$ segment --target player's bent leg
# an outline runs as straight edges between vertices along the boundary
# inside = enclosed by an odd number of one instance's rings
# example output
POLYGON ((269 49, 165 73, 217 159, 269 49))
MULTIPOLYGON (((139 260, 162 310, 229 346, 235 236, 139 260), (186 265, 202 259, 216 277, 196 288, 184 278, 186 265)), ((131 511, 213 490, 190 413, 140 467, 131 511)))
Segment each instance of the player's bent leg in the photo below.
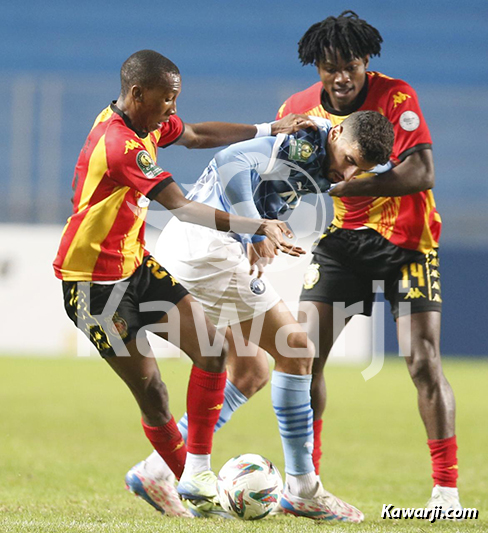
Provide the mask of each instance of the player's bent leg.
MULTIPOLYGON (((177 313, 180 326, 180 335, 179 346, 194 362, 191 372, 187 396, 188 431, 187 446, 188 450, 184 470, 178 485, 178 492, 185 499, 196 502, 208 502, 208 508, 215 508, 218 504, 215 475, 211 472, 210 461, 214 428, 219 418, 224 401, 224 390, 226 383, 225 361, 227 346, 224 337, 204 314, 202 306, 189 295, 181 299, 178 303, 163 319, 170 323, 177 313)), ((162 337, 169 338, 169 335, 161 333, 162 337)))
MULTIPOLYGON (((233 413, 241 406, 256 392, 266 384, 269 378, 269 366, 267 356, 263 349, 257 348, 257 354, 256 358, 244 357, 237 357, 234 339, 229 327, 226 332, 229 348, 227 361, 228 377, 224 393, 224 404, 215 428, 215 432, 229 421, 233 413)), ((156 480, 167 479, 173 473, 155 450, 147 459, 134 467, 128 474, 128 479, 133 479, 133 471, 138 471, 143 464, 146 479, 156 480)), ((188 417, 186 412, 177 425, 186 443, 188 433, 188 417)), ((203 515, 216 514, 212 508, 209 513, 197 507, 191 510, 196 514, 203 515)), ((147 500, 152 506, 151 501, 147 500)))
MULTIPOLYGON (((139 349, 135 340, 131 340, 126 346, 130 357, 112 357, 104 358, 107 362, 128 386, 135 398, 141 410, 143 428, 152 445, 176 474, 181 475, 184 466, 186 451, 180 435, 168 406, 168 396, 166 387, 161 380, 157 364, 147 344, 143 354, 139 349)), ((146 472, 144 464, 140 463, 130 470, 126 477, 126 485, 129 490, 146 501, 156 509, 171 516, 192 517, 191 513, 185 508, 180 499, 174 485, 174 475, 153 477, 146 472)))
POLYGON ((455 431, 455 403, 453 391, 443 373, 440 352, 440 335, 441 313, 433 311, 398 317, 397 326, 400 346, 404 355, 410 375, 418 391, 418 400, 420 413, 429 439, 442 439, 452 437, 455 431))
POLYGON ((417 389, 419 411, 426 430, 432 463, 434 486, 428 506, 440 505, 445 512, 450 508, 461 509, 457 487, 458 470, 457 457, 457 445, 455 433, 455 401, 453 392, 443 372, 440 351, 440 334, 441 312, 430 311, 398 317, 397 324, 399 343, 406 361, 409 372, 417 389))
POLYGON ((314 344, 309 340, 305 331, 295 319, 283 301, 279 301, 276 305, 267 311, 264 316, 262 331, 252 331, 252 320, 241 322, 242 333, 248 340, 258 345, 272 356, 275 361, 275 371, 298 375, 310 375, 315 352, 314 344))
POLYGON ((322 447, 321 436, 323 424, 322 418, 326 405, 326 386, 324 372, 325 365, 335 340, 349 320, 349 318, 338 320, 334 323, 334 308, 330 304, 312 301, 301 301, 298 316, 300 323, 304 325, 308 335, 315 343, 317 352, 313 362, 312 371, 311 396, 311 403, 314 415, 313 429, 314 433, 314 441, 313 460, 315 471, 319 475, 322 453, 322 447))
POLYGON ((229 348, 227 360, 227 368, 228 380, 248 399, 261 389, 268 383, 270 376, 269 364, 267 354, 263 349, 256 346, 256 353, 255 357, 243 357, 238 355, 233 332, 227 327, 226 338, 229 344, 229 348))
POLYGON ((313 439, 313 414, 310 401, 311 372, 315 349, 302 327, 294 318, 282 301, 266 312, 262 330, 259 340, 252 337, 251 323, 242 323, 242 331, 272 355, 276 362, 271 381, 272 404, 277 418, 284 452, 286 478, 284 491, 280 504, 284 512, 319 520, 336 520, 356 522, 362 521, 363 517, 361 512, 325 491, 315 471, 312 459, 313 439))

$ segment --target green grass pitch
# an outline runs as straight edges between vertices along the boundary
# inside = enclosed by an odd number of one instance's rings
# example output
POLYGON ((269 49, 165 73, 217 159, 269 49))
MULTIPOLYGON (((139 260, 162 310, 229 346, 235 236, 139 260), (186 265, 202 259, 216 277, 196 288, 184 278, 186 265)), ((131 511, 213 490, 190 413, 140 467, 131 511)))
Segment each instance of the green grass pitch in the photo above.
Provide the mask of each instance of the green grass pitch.
MULTIPOLYGON (((325 487, 360 508, 367 517, 362 525, 317 524, 310 520, 287 517, 270 518, 257 522, 171 519, 160 515, 141 500, 124 490, 124 476, 127 470, 151 451, 140 426, 138 409, 129 392, 107 365, 97 358, 54 359, 2 357, 0 361, 0 529, 1 533, 136 532, 245 532, 250 531, 307 532, 323 526, 331 531, 383 532, 488 531, 488 361, 445 360, 445 372, 455 391, 457 401, 460 480, 459 484, 462 504, 479 509, 480 519, 457 523, 431 523, 418 520, 381 520, 382 503, 403 507, 423 507, 431 493, 430 462, 424 431, 417 412, 415 390, 408 377, 404 362, 396 358, 387 359, 385 366, 378 376, 365 383, 358 367, 330 367, 326 370, 329 398, 323 434, 324 450, 322 477, 325 487)), ((216 436, 214 442, 213 467, 217 471, 226 460, 239 453, 253 452, 269 457, 284 473, 281 448, 268 387, 252 399, 216 436)), ((183 412, 190 364, 179 360, 162 360, 160 365, 162 376, 169 387, 172 411, 177 419, 183 412)))

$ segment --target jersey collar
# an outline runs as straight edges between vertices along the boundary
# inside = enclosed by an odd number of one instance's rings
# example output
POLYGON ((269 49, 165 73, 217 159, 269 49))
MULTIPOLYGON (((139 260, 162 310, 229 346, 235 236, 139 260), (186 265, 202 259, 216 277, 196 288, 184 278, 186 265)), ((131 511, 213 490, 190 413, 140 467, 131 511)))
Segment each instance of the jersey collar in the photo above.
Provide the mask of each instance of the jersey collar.
POLYGON ((143 139, 143 138, 147 137, 148 133, 146 132, 140 131, 135 128, 134 127, 129 117, 122 111, 117 107, 116 102, 115 100, 111 102, 110 107, 114 113, 118 114, 123 120, 126 126, 130 129, 134 131, 139 137, 143 139))

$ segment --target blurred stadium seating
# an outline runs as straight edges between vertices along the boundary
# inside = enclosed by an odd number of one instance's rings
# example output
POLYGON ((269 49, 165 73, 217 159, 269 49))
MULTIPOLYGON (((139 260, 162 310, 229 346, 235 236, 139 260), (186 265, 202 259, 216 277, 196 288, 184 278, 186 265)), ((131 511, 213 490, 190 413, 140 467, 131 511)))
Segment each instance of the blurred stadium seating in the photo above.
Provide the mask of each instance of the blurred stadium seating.
MULTIPOLYGON (((315 69, 299 65, 295 48, 299 38, 312 23, 350 8, 381 30, 384 40, 382 56, 371 61, 370 68, 408 81, 415 87, 433 136, 437 178, 435 194, 444 225, 441 254, 445 316, 443 327, 443 351, 451 354, 486 355, 488 342, 484 320, 488 291, 484 277, 488 267, 488 180, 484 179, 487 167, 488 79, 486 60, 488 52, 488 3, 484 0, 412 2, 400 4, 371 1, 366 6, 356 0, 335 2, 333 7, 317 0, 301 3, 291 1, 222 3, 218 1, 153 4, 146 10, 127 0, 99 2, 89 0, 81 4, 51 0, 41 4, 28 0, 21 5, 10 3, 0 11, 0 115, 3 121, 0 130, 0 224, 63 224, 70 212, 71 179, 77 155, 96 114, 118 95, 118 72, 122 61, 137 49, 154 48, 175 61, 183 75, 183 92, 179 101, 179 115, 189 122, 212 119, 248 122, 272 120, 280 104, 288 95, 316 81, 315 69)), ((162 166, 172 172, 179 183, 193 183, 211 156, 211 151, 191 152, 174 146, 159 156, 162 166)), ((8 268, 3 268, 8 252, 3 245, 0 251, 0 290, 8 280, 8 268)), ((396 351, 391 323, 387 335, 387 349, 396 351)))

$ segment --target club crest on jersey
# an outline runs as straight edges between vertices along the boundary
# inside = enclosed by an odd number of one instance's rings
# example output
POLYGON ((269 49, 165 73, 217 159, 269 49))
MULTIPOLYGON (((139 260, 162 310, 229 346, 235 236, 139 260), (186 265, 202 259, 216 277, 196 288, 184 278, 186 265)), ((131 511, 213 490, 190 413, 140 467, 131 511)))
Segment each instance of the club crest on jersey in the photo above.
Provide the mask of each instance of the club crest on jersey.
POLYGON ((313 153, 313 147, 311 143, 302 139, 296 139, 293 137, 291 137, 289 143, 289 150, 288 159, 295 161, 306 162, 310 157, 313 153))
POLYGON ((253 278, 250 283, 250 289, 254 294, 259 295, 263 294, 266 290, 266 286, 264 282, 264 281, 259 278, 253 278))
POLYGON ((320 265, 316 263, 309 264, 309 266, 304 276, 304 280, 303 289, 309 290, 313 288, 315 284, 319 281, 320 275, 319 268, 320 270, 320 265))
POLYGON ((118 336, 122 339, 125 339, 128 335, 128 325, 127 321, 123 318, 116 312, 111 318, 109 317, 106 318, 107 324, 109 325, 112 335, 118 336))
POLYGON ((154 163, 150 155, 147 151, 143 150, 138 152, 136 160, 138 166, 148 179, 153 179, 165 171, 154 163))

